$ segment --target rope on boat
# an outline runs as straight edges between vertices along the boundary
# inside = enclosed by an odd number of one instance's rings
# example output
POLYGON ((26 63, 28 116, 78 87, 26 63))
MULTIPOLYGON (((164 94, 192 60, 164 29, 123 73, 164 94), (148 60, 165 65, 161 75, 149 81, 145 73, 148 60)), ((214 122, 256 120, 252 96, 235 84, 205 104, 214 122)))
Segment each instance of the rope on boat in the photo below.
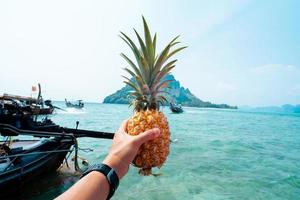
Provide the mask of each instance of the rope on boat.
POLYGON ((74 151, 75 148, 74 145, 72 149, 67 156, 65 158, 65 162, 68 168, 69 168, 68 160, 73 151, 74 151))
MULTIPOLYGON (((79 166, 78 162, 78 158, 79 158, 84 162, 82 163, 86 162, 84 163, 88 164, 87 160, 83 158, 78 156, 78 150, 83 150, 85 152, 93 151, 93 150, 86 148, 88 149, 80 149, 78 143, 77 139, 74 135, 73 133, 74 146, 75 150, 74 163, 75 171, 77 171, 81 173, 82 171, 79 166)), ((80 121, 76 121, 76 129, 74 130, 78 130, 79 122, 80 121)))
MULTIPOLYGON (((93 151, 93 149, 87 148, 79 148, 77 137, 83 137, 83 135, 75 135, 74 133, 70 132, 55 133, 55 132, 40 131, 20 130, 13 126, 6 124, 2 124, 0 123, 1 128, 3 125, 4 129, 4 130, 8 130, 16 135, 22 134, 27 135, 31 135, 41 137, 46 137, 44 136, 59 138, 61 139, 65 137, 71 137, 74 143, 74 148, 71 150, 55 150, 51 151, 35 152, 23 154, 19 154, 7 156, 7 158, 14 157, 14 158, 9 165, 5 170, 10 167, 13 162, 19 157, 17 156, 22 156, 38 154, 56 153, 65 152, 70 152, 69 156, 65 159, 68 166, 67 159, 75 149, 74 163, 75 171, 77 171, 82 172, 79 166, 78 162, 78 158, 82 160, 83 165, 88 165, 88 163, 87 159, 83 158, 78 155, 78 150, 81 150, 85 152, 89 152, 93 151)), ((98 135, 97 137, 112 139, 113 138, 113 134, 109 133, 101 132, 100 136, 98 135)), ((78 127, 79 122, 77 120, 76 125, 76 130, 75 128, 76 132, 78 127)), ((6 141, 6 143, 8 139, 10 144, 11 142, 11 138, 13 137, 8 137, 6 141)), ((96 132, 93 132, 94 135, 91 137, 95 137, 96 132)))
POLYGON ((93 150, 88 148, 84 149, 79 148, 78 142, 76 138, 75 137, 74 144, 75 142, 74 146, 75 152, 74 158, 72 158, 72 162, 74 159, 74 163, 75 171, 77 171, 81 173, 82 171, 79 166, 78 161, 78 159, 82 160, 82 164, 86 166, 88 166, 89 165, 88 160, 84 158, 79 156, 78 154, 78 150, 83 150, 81 151, 88 152, 93 151, 93 150))
POLYGON ((75 150, 74 163, 74 167, 76 172, 80 172, 81 173, 82 171, 79 166, 78 161, 78 152, 79 148, 77 138, 73 135, 75 134, 64 133, 63 131, 62 136, 66 135, 64 136, 70 136, 72 139, 74 143, 73 148, 74 149, 68 151, 71 152, 68 157, 65 157, 65 160, 68 167, 68 165, 67 160, 73 151, 75 150))
POLYGON ((74 136, 74 141, 75 145, 74 143, 75 153, 75 158, 74 163, 75 171, 77 171, 81 172, 81 170, 78 164, 78 142, 76 138, 74 136))
POLYGON ((4 156, 7 158, 22 156, 32 155, 39 154, 55 153, 71 152, 74 150, 51 150, 53 151, 49 151, 35 152, 29 153, 19 154, 4 156))
POLYGON ((67 168, 69 168, 69 165, 66 157, 64 158, 67 168))

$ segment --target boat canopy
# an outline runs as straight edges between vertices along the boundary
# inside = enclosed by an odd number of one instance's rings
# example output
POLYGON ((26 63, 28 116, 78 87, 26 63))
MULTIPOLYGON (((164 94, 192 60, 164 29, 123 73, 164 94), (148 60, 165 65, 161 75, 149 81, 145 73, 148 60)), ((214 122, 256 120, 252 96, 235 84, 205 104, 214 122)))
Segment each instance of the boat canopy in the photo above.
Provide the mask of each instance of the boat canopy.
POLYGON ((9 94, 4 93, 3 96, 0 96, 0 100, 9 100, 13 99, 21 101, 27 101, 31 103, 39 103, 39 100, 35 98, 22 96, 9 94))

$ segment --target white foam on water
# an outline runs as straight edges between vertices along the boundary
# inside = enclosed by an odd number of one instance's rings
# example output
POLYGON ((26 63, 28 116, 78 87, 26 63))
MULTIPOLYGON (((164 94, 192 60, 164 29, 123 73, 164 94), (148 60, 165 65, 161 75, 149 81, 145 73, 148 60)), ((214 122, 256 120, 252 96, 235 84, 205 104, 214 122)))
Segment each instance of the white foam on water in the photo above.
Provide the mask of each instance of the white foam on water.
POLYGON ((86 113, 86 111, 83 107, 83 109, 69 108, 65 108, 63 112, 63 110, 57 110, 57 113, 68 114, 82 114, 86 113))
POLYGON ((171 139, 172 144, 173 143, 176 143, 178 140, 176 137, 175 139, 171 139))

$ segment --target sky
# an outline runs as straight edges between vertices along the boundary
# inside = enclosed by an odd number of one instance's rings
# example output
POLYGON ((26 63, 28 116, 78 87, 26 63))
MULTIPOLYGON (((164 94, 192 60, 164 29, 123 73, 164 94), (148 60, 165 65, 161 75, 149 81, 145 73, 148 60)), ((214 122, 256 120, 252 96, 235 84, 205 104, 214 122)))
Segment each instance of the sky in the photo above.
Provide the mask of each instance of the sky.
POLYGON ((0 94, 5 93, 25 95, 31 95, 31 86, 41 82, 44 99, 61 100, 65 98, 72 100, 81 99, 94 102, 102 102, 105 96, 113 93, 124 85, 121 75, 127 75, 123 68, 127 66, 126 62, 119 56, 121 52, 132 55, 126 45, 118 36, 120 31, 127 33, 130 37, 134 38, 133 27, 142 33, 142 14, 146 19, 152 32, 158 32, 158 49, 160 49, 176 35, 180 35, 180 41, 189 47, 175 56, 179 59, 173 74, 181 84, 202 100, 233 105, 266 106, 288 104, 300 104, 300 1, 292 0, 223 0, 212 0, 208 1, 196 0, 188 0, 184 1, 174 0, 159 1, 155 0, 143 1, 139 0, 115 1, 83 0, 79 1, 73 0, 69 1, 59 0, 46 1, 36 0, 0 1, 0 94))

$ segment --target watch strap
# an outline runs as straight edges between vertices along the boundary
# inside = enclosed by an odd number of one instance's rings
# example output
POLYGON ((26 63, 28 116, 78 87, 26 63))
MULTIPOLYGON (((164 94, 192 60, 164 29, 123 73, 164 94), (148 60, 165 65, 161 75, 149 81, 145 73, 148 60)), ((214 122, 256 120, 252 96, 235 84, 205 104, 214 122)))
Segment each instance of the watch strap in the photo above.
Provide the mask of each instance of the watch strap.
POLYGON ((103 164, 95 164, 90 166, 81 176, 81 178, 88 174, 89 173, 93 171, 97 171, 103 174, 106 178, 109 184, 110 188, 109 194, 107 198, 108 199, 110 199, 113 195, 118 187, 119 183, 119 178, 117 174, 114 169, 105 164, 101 163, 103 164))

